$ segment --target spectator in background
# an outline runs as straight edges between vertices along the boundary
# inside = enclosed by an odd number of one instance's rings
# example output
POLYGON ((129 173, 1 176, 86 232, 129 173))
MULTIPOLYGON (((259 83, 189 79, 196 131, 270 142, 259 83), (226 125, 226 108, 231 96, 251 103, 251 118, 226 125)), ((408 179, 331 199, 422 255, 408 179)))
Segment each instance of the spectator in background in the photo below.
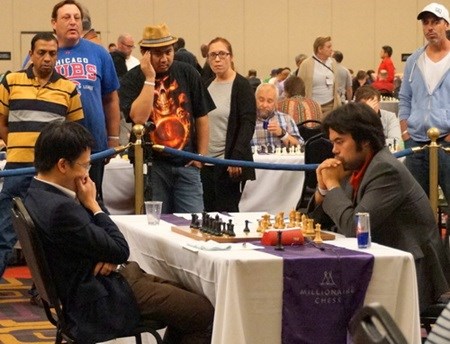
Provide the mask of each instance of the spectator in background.
POLYGON ((257 77, 257 71, 253 69, 248 70, 248 74, 247 78, 249 82, 252 87, 254 92, 255 92, 257 87, 261 84, 261 80, 257 77))
POLYGON ((352 85, 352 90, 354 95, 356 91, 360 86, 367 85, 370 83, 367 82, 368 78, 368 77, 367 73, 363 70, 359 70, 353 80, 352 85))
MULTIPOLYGON (((82 21, 84 15, 81 4, 73 0, 65 0, 56 4, 53 8, 51 16, 51 23, 59 44, 56 71, 77 84, 81 97, 85 117, 81 123, 90 131, 96 141, 93 153, 99 152, 119 145, 119 128, 120 118, 119 101, 117 91, 119 84, 112 59, 104 47, 93 43, 81 37, 82 21)), ((102 200, 102 185, 105 161, 99 160, 93 161, 89 172, 91 179, 95 182, 99 200, 102 200)))
POLYGON ((264 83, 259 85, 255 93, 257 108, 257 117, 255 131, 251 142, 252 146, 270 145, 280 147, 296 146, 303 143, 303 140, 300 135, 296 124, 292 118, 287 114, 279 112, 276 108, 278 101, 278 89, 274 84, 264 83))
POLYGON ((117 45, 114 43, 110 43, 108 46, 108 52, 110 52, 110 53, 117 50, 117 45))
POLYGON ((355 102, 360 103, 358 102, 364 103, 370 106, 380 117, 382 124, 385 137, 391 144, 395 143, 394 146, 400 143, 401 139, 401 134, 399 121, 395 113, 386 110, 380 109, 380 104, 381 96, 379 91, 371 85, 364 85, 357 89, 355 93, 355 102))
MULTIPOLYGON (((214 102, 202 81, 199 73, 192 66, 174 59, 174 48, 177 38, 171 35, 166 24, 144 27, 142 39, 139 43, 143 57, 140 68, 133 68, 122 78, 120 92, 121 107, 128 121, 134 124, 145 124, 149 121, 153 122, 155 127, 146 137, 155 144, 160 144, 178 150, 206 155, 208 151, 209 131, 207 114, 215 108, 214 102)), ((144 146, 145 160, 149 172, 145 176, 145 188, 144 195, 146 200, 163 201, 162 213, 196 213, 204 210, 203 191, 200 176, 201 162, 154 151, 147 145, 144 146)))
POLYGON ((379 71, 379 74, 376 81, 375 81, 370 85, 372 86, 378 90, 382 96, 391 96, 393 95, 394 87, 394 83, 388 82, 387 77, 388 79, 388 72, 383 69, 379 71))
MULTIPOLYGON (((43 127, 50 121, 80 121, 83 117, 80 97, 75 84, 64 78, 55 71, 56 57, 58 46, 57 40, 52 33, 38 33, 33 37, 29 53, 31 64, 26 70, 12 73, 6 73, 0 84, 0 138, 6 142, 8 151, 5 169, 10 170, 29 167, 33 167, 35 142, 43 127)), ((19 197, 24 198, 32 179, 32 175, 19 175, 5 178, 0 194, 0 278, 3 273, 17 239, 16 234, 12 225, 10 212, 12 205, 12 197, 19 197)), ((35 293, 32 292, 32 303, 36 304, 35 293)))
POLYGON ((117 40, 117 51, 119 51, 123 53, 125 57, 125 61, 127 70, 128 71, 137 66, 140 64, 140 60, 132 55, 132 52, 135 48, 135 43, 133 37, 128 33, 124 33, 120 35, 119 36, 117 40))
POLYGON ((333 58, 337 61, 336 75, 338 87, 338 92, 340 96, 342 103, 352 100, 353 93, 352 88, 352 80, 351 75, 348 69, 341 64, 343 60, 343 54, 339 51, 335 51, 333 54, 333 58))
MULTIPOLYGON (((248 81, 233 69, 233 51, 230 42, 224 38, 218 37, 209 42, 208 58, 210 66, 217 77, 207 83, 208 90, 216 106, 208 115, 209 119, 209 135, 208 156, 216 158, 253 161, 253 156, 250 143, 254 132, 256 117, 256 108, 254 92, 248 81)), ((205 165, 202 169, 201 173, 203 188, 204 206, 206 211, 216 211, 239 212, 239 203, 245 180, 255 180, 255 172, 253 168, 215 165, 205 165)))
MULTIPOLYGON (((450 123, 448 115, 450 107, 450 74, 449 70, 450 56, 450 43, 446 35, 450 21, 448 9, 441 4, 431 3, 422 10, 416 18, 421 21, 424 36, 427 44, 408 57, 406 64, 399 96, 399 115, 402 137, 406 148, 421 147, 430 140, 427 134, 428 129, 434 127, 438 129, 439 133, 438 144, 443 148, 450 148, 450 123)), ((428 195, 429 192, 429 165, 428 152, 424 150, 407 156, 405 164, 428 195)), ((438 155, 438 182, 444 194, 446 201, 450 202, 450 156, 442 149, 438 149, 438 155)))
POLYGON ((208 45, 204 44, 202 44, 200 48, 201 52, 203 58, 205 58, 205 62, 202 68, 201 72, 201 76, 204 83, 216 77, 209 64, 209 62, 207 57, 208 51, 208 45))
POLYGON ((296 56, 295 57, 295 61, 297 68, 294 72, 293 74, 294 76, 298 76, 298 72, 301 64, 308 56, 305 54, 300 54, 296 56))
POLYGON ((183 62, 187 63, 193 66, 201 75, 202 71, 202 67, 199 64, 197 59, 195 55, 188 51, 185 47, 185 40, 181 37, 179 37, 177 42, 175 45, 175 52, 174 59, 183 62))
POLYGON ((386 45, 384 46, 383 46, 380 52, 380 58, 382 59, 378 67, 377 74, 378 72, 377 79, 375 80, 380 80, 381 75, 382 71, 385 71, 384 79, 383 79, 385 83, 389 83, 392 84, 391 89, 393 90, 394 85, 395 69, 393 62, 391 58, 393 51, 392 47, 386 45))
POLYGON ((367 70, 366 75, 367 73, 367 84, 372 84, 376 79, 376 74, 374 70, 367 70))
MULTIPOLYGON (((285 98, 278 101, 277 107, 280 112, 290 115, 296 124, 298 124, 306 120, 315 120, 322 121, 322 111, 320 106, 317 102, 310 98, 305 98, 305 86, 303 80, 300 78, 295 76, 291 76, 284 82, 285 98)), ((311 124, 311 128, 316 125, 311 124)))
POLYGON ((271 78, 268 83, 273 84, 278 88, 279 96, 280 97, 284 97, 284 82, 288 76, 289 76, 291 71, 289 67, 285 67, 283 68, 279 68, 277 69, 275 77, 271 78))
POLYGON ((317 37, 313 45, 314 55, 308 58, 301 64, 298 76, 301 77, 305 84, 305 89, 306 97, 311 98, 321 104, 323 116, 325 116, 332 110, 341 105, 341 101, 338 92, 339 87, 337 78, 334 76, 337 68, 337 64, 331 57, 333 53, 331 37, 317 37))
POLYGON ((84 6, 82 6, 83 15, 82 26, 82 38, 86 39, 100 45, 102 44, 101 40, 94 28, 92 28, 91 18, 88 9, 84 6))

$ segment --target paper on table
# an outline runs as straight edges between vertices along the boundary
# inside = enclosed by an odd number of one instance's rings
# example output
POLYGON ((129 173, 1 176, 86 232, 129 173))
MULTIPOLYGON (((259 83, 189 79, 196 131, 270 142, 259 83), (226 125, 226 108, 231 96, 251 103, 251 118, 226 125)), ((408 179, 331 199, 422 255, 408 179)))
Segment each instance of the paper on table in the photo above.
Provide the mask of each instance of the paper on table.
POLYGON ((257 246, 248 242, 244 243, 218 243, 213 240, 209 240, 205 242, 190 242, 183 245, 183 248, 196 252, 200 250, 207 251, 235 250, 249 250, 262 249, 265 247, 257 246))

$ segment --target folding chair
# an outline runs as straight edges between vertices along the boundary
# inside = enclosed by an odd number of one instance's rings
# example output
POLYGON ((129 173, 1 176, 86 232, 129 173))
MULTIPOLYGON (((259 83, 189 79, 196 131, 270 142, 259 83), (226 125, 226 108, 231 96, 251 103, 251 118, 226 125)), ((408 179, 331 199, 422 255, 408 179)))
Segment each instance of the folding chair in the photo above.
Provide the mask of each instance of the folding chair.
POLYGON ((350 322, 349 329, 354 344, 407 344, 407 341, 395 322, 382 305, 378 303, 372 303, 361 308, 355 315, 350 322))
POLYGON ((304 121, 297 124, 297 125, 300 135, 303 139, 305 142, 310 138, 316 135, 321 133, 322 128, 321 123, 321 121, 317 120, 306 120, 304 121))
MULTIPOLYGON (((16 197, 13 199, 12 216, 13 225, 22 247, 23 252, 38 292, 42 301, 45 312, 48 319, 56 328, 56 335, 55 344, 60 344, 63 340, 70 344, 76 344, 76 341, 69 332, 62 308, 50 270, 46 260, 44 251, 33 221, 20 198, 16 197)), ((151 333, 159 344, 163 344, 162 339, 157 330, 164 328, 166 326, 157 320, 137 327, 130 333, 121 337, 130 337, 134 336, 137 344, 142 344, 141 333, 151 333)), ((105 341, 115 338, 106 338, 105 341)))
MULTIPOLYGON (((322 162, 326 159, 334 156, 332 152, 333 146, 331 142, 325 137, 323 133, 320 133, 312 137, 307 140, 304 146, 305 154, 305 164, 317 164, 322 162)), ((312 196, 313 196, 317 185, 317 180, 316 173, 314 170, 305 171, 305 179, 301 196, 297 204, 296 209, 304 213, 312 196)))

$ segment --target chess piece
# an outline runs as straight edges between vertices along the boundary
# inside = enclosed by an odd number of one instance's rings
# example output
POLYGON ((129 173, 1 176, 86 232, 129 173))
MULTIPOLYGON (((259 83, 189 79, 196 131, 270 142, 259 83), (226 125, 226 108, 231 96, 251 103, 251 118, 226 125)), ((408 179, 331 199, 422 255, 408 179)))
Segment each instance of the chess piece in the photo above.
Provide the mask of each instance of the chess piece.
POLYGON ((283 147, 281 153, 281 155, 287 155, 287 148, 285 147, 283 147))
POLYGON ((250 230, 248 226, 249 222, 248 220, 245 220, 245 227, 243 231, 247 236, 250 232, 250 230))
POLYGON ((264 230, 262 226, 262 222, 263 220, 261 219, 256 220, 258 221, 258 226, 256 230, 258 232, 263 232, 264 230))
POLYGON ((282 244, 282 232, 280 229, 277 233, 277 244, 275 248, 275 250, 280 251, 284 251, 284 246, 282 244))
POLYGON ((192 213, 191 215, 191 219, 190 228, 196 228, 196 224, 198 219, 198 215, 196 213, 192 213))
POLYGON ((315 243, 319 244, 323 243, 323 241, 321 235, 321 226, 318 222, 315 226, 315 236, 313 240, 315 243))
POLYGON ((306 234, 309 235, 314 235, 315 233, 313 226, 314 224, 314 220, 312 219, 307 219, 307 227, 306 234))
POLYGON ((236 235, 234 231, 234 224, 232 223, 231 222, 228 235, 232 237, 235 237, 236 235))
POLYGON ((281 155, 281 147, 277 146, 275 150, 275 154, 277 155, 281 155))
POLYGON ((288 228, 292 228, 295 227, 295 211, 296 210, 292 209, 289 214, 289 219, 288 228))

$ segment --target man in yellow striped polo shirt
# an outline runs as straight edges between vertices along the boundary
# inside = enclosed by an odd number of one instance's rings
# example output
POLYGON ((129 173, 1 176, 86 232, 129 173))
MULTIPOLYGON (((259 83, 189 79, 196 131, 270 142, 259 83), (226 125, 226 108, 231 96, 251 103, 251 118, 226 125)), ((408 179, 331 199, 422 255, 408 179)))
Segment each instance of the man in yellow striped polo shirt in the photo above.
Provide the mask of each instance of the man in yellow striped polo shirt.
MULTIPOLYGON (((31 41, 30 59, 32 63, 26 70, 10 73, 6 73, 0 84, 0 138, 4 140, 7 145, 7 161, 5 169, 15 169, 33 166, 34 157, 34 146, 38 136, 42 129, 47 123, 57 120, 79 121, 84 118, 81 103, 80 96, 74 83, 66 79, 54 70, 57 56, 58 42, 52 33, 38 33, 31 41)), ((0 194, 0 278, 5 269, 17 238, 12 226, 10 214, 12 198, 17 196, 24 197, 27 191, 32 178, 32 175, 5 177, 4 184, 0 194)))

